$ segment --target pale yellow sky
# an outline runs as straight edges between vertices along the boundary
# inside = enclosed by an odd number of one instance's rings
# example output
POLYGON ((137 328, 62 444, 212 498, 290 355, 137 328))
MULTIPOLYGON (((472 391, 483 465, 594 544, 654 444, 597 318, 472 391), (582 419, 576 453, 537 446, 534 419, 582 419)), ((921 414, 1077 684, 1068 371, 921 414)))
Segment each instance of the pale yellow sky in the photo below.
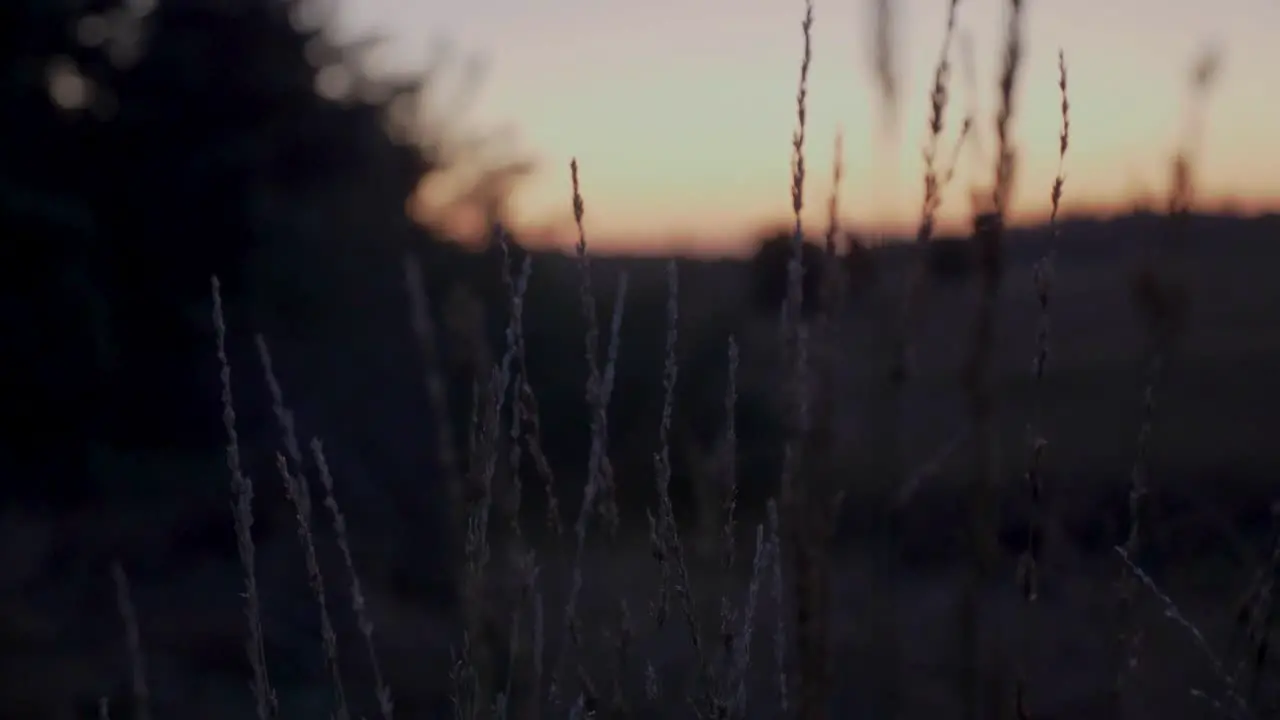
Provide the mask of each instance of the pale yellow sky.
MULTIPOLYGON (((801 46, 802 0, 471 0, 446 3, 411 0, 341 0, 340 27, 346 32, 374 29, 390 36, 384 58, 395 64, 422 63, 438 38, 487 61, 487 76, 466 119, 477 127, 511 126, 519 146, 540 165, 514 199, 515 226, 568 243, 572 224, 567 162, 576 155, 581 165, 589 238, 598 250, 690 243, 705 251, 743 249, 755 228, 788 219, 790 147, 801 46)), ((1166 185, 1168 159, 1184 131, 1187 70, 1208 45, 1222 48, 1224 65, 1207 111, 1199 178, 1200 196, 1210 207, 1229 195, 1251 210, 1280 197, 1280 97, 1275 76, 1280 67, 1280 1, 1263 0, 1027 0, 1026 49, 1015 130, 1022 158, 1013 212, 1024 217, 1047 213, 1048 194, 1057 166, 1057 51, 1064 48, 1069 66, 1073 125, 1064 211, 1122 202, 1137 193, 1160 196, 1166 185)), ((947 0, 894 0, 902 99, 897 143, 881 134, 881 109, 870 68, 871 0, 817 0, 811 75, 806 222, 823 225, 836 127, 845 127, 846 182, 841 200, 847 222, 911 227, 918 215, 929 86, 941 44, 947 0)), ((967 111, 975 110, 982 156, 968 153, 942 209, 943 219, 961 220, 968 214, 970 182, 989 183, 995 93, 1006 0, 960 0, 959 30, 972 39, 977 94, 970 92, 956 51, 947 143, 967 111)))

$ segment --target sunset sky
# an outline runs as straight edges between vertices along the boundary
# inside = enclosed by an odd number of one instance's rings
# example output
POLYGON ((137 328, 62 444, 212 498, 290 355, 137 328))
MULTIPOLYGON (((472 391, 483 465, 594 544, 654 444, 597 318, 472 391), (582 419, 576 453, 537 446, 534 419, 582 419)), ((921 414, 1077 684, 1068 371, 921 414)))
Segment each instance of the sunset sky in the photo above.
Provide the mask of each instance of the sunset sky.
MULTIPOLYGON (((789 218, 790 144, 802 42, 803 0, 468 0, 448 3, 413 0, 341 0, 339 32, 383 31, 390 38, 382 60, 406 67, 423 64, 438 40, 486 61, 485 79, 465 118, 476 128, 511 128, 518 148, 536 160, 539 170, 517 191, 513 223, 526 233, 568 243, 572 227, 568 162, 575 155, 581 164, 589 237, 598 249, 666 249, 677 244, 708 252, 744 250, 754 231, 789 218)), ((1280 2, 1266 0, 1028 0, 1016 139, 1022 158, 1013 212, 1023 220, 1044 216, 1057 163, 1058 105, 1057 52, 1064 49, 1069 67, 1072 122, 1064 212, 1123 205, 1135 196, 1160 197, 1167 186, 1169 158, 1186 131, 1189 69, 1207 47, 1221 48, 1223 67, 1206 109, 1198 181, 1202 206, 1216 210, 1230 196, 1241 210, 1257 210, 1280 197, 1280 41, 1280 2)), ((817 0, 810 85, 806 222, 823 225, 836 128, 845 128, 846 180, 841 200, 845 222, 888 229, 911 228, 918 218, 929 86, 941 46, 948 0, 895 0, 896 61, 902 85, 896 137, 886 134, 872 66, 872 0, 817 0)), ((967 78, 963 37, 954 44, 947 149, 967 112, 976 113, 977 142, 965 154, 941 212, 944 220, 959 221, 970 211, 969 188, 990 183, 996 81, 1007 0, 961 0, 958 25, 972 49, 974 80, 967 78)))

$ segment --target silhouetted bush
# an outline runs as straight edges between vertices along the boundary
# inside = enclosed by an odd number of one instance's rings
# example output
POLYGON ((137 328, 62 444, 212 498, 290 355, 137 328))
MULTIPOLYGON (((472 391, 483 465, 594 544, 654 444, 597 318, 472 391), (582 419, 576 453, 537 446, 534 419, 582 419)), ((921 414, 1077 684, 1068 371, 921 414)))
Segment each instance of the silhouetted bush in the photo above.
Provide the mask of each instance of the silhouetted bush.
MULTIPOLYGON (((777 314, 786 298, 788 290, 788 265, 792 257, 792 235, 788 232, 781 232, 769 236, 760 243, 759 248, 750 262, 750 277, 752 302, 758 312, 777 314)), ((826 260, 824 250, 806 241, 803 248, 802 313, 807 317, 818 311, 822 272, 826 260)))
POLYGON ((968 240, 936 239, 929 243, 927 250, 927 265, 931 276, 937 281, 946 283, 962 281, 968 278, 974 270, 973 253, 968 240))
POLYGON ((848 237, 846 253, 843 258, 849 289, 852 294, 856 295, 866 288, 879 282, 880 270, 871 249, 861 237, 853 233, 848 237))

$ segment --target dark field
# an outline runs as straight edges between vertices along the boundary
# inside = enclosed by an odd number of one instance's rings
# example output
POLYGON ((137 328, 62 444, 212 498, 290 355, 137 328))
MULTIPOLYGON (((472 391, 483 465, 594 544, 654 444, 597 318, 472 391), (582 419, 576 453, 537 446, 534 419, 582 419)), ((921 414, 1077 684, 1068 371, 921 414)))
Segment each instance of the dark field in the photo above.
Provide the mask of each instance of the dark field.
MULTIPOLYGON (((1020 0, 1007 3, 990 211, 977 207, 972 238, 930 238, 938 196, 925 192, 921 240, 867 247, 839 230, 839 180, 832 203, 832 256, 804 245, 800 228, 763 241, 749 261, 594 257, 529 252, 503 232, 508 196, 532 166, 524 157, 489 157, 486 133, 421 110, 436 73, 381 76, 362 63, 376 39, 345 45, 326 35, 324 10, 303 2, 65 4, 12 0, 0 10, 0 97, 12 126, 0 152, 0 717, 6 720, 161 719, 791 718, 1140 719, 1280 717, 1280 675, 1270 654, 1280 562, 1280 217, 1212 217, 1193 212, 1196 136, 1178 139, 1167 214, 1063 221, 1038 229, 1003 228, 1015 153, 1006 143, 1021 52, 1020 0), (478 176, 462 195, 496 232, 483 250, 465 250, 405 204, 433 179, 461 168, 478 176), (1048 256, 1054 273, 1046 315, 1033 267, 1048 256), (320 92, 326 69, 352 81, 343 93, 320 92), (1032 359, 1047 348, 1049 362, 1037 380, 1032 359)), ((933 87, 924 184, 938 193, 954 167, 941 166, 951 21, 933 87)), ((813 6, 807 2, 792 185, 799 216, 813 6)), ((1186 127, 1199 128, 1218 63, 1211 53, 1189 75, 1186 127)), ((1067 60, 1060 55, 1062 156, 1068 156, 1067 60)), ((583 203, 573 161, 573 208, 583 203)))
MULTIPOLYGON (((1002 551, 979 594, 988 679, 999 697, 1012 698, 1011 657, 1025 657, 1033 717, 1107 717, 1121 560, 1112 549, 1128 532, 1127 486, 1136 455, 1145 381, 1144 326, 1133 305, 1128 277, 1142 244, 1160 221, 1139 219, 1067 226, 1057 246, 1050 363, 1042 388, 1046 520, 1039 602, 1028 612, 1017 593, 1015 562, 1025 543, 1027 443, 1036 314, 1027 259, 1040 255, 1044 239, 1015 237, 1002 295, 996 357, 1001 479, 995 536, 1002 551)), ((250 712, 239 563, 231 547, 225 465, 217 453, 104 451, 99 466, 133 490, 108 492, 103 503, 51 519, 15 511, 5 523, 8 574, 14 584, 5 618, 4 699, 7 717, 70 717, 105 695, 128 707, 126 650, 104 564, 119 557, 130 573, 156 713, 212 718, 250 712)), ((974 462, 958 368, 970 326, 972 285, 960 275, 933 286, 898 436, 912 491, 893 482, 875 413, 884 410, 883 327, 874 314, 895 305, 908 252, 877 251, 881 279, 851 301, 841 322, 841 482, 847 491, 829 558, 833 575, 830 631, 838 717, 948 717, 957 711, 967 661, 957 642, 965 565, 965 489, 974 462)), ((1195 240, 1165 255, 1189 290, 1187 323, 1155 392, 1141 564, 1224 658, 1238 658, 1243 637, 1235 618, 1257 573, 1267 578, 1280 425, 1279 285, 1269 282, 1280 227, 1274 218, 1247 221, 1199 218, 1195 240)), ((394 489, 359 467, 404 467, 433 434, 408 425, 409 411, 380 403, 421 387, 411 370, 392 378, 371 342, 364 353, 283 332, 272 353, 302 433, 323 433, 376 630, 378 652, 402 717, 432 717, 448 708, 452 597, 441 520, 414 524, 394 489)), ((593 525, 589 531, 581 603, 585 668, 606 707, 616 673, 637 717, 663 717, 686 710, 694 652, 677 610, 659 632, 647 610, 657 594, 659 568, 646 543, 661 392, 664 272, 660 261, 600 258, 596 261, 597 297, 612 296, 611 279, 624 267, 631 277, 610 426, 622 528, 612 541, 593 525), (620 601, 628 606, 635 635, 624 666, 615 672, 620 601), (662 695, 647 700, 642 688, 648 663, 661 681, 662 695)), ((724 365, 698 361, 699 353, 721 357, 729 327, 743 346, 739 377, 739 551, 735 569, 726 575, 695 528, 691 462, 677 451, 672 490, 708 638, 714 637, 722 594, 739 605, 749 581, 754 527, 777 483, 768 421, 778 368, 762 355, 774 321, 751 314, 746 263, 680 261, 680 413, 705 418, 689 405, 723 383, 724 365)), ((241 436, 258 488, 258 564, 268 648, 283 717, 302 717, 328 701, 314 603, 269 459, 254 449, 264 432, 241 436)), ((568 259, 538 255, 526 310, 530 371, 544 411, 544 440, 557 477, 566 524, 576 517, 587 450, 582 392, 581 323, 568 259)), ((1143 590, 1138 607, 1143 639, 1136 672, 1140 717, 1201 717, 1207 708, 1189 689, 1220 697, 1224 687, 1186 629, 1165 617, 1162 602, 1143 590)), ((542 483, 526 464, 523 524, 538 553, 548 669, 561 640, 570 540, 554 541, 545 532, 542 483)), ((328 521, 317 506, 315 527, 354 708, 372 697, 328 521)), ((763 583, 748 684, 750 717, 775 716, 777 672, 772 659, 777 602, 763 583)), ((243 354, 235 377, 252 387, 253 355, 243 354)), ((1276 692, 1266 672, 1256 692, 1265 703, 1276 692)), ((408 324, 389 323, 378 332, 411 334, 408 324)), ((445 356, 463 344, 443 331, 445 356)), ((239 421, 253 425, 258 411, 245 407, 239 421)), ((472 271, 478 278, 491 267, 480 258, 472 271)))

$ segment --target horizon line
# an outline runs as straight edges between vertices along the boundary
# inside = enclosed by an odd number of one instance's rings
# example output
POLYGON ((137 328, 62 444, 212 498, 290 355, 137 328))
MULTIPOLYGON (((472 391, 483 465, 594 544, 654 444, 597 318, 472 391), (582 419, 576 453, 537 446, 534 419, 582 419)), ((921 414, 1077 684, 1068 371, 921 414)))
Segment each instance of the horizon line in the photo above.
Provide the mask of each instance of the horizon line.
MULTIPOLYGON (((587 232, 588 251, 595 257, 685 257, 711 259, 721 258, 728 259, 750 257, 763 239, 792 231, 793 223, 761 223, 756 230, 715 236, 702 232, 656 232, 640 235, 611 234, 594 237, 587 232)), ((876 225, 867 223, 841 222, 838 232, 845 237, 853 235, 872 240, 871 247, 906 245, 916 242, 918 224, 897 223, 876 225)), ((1135 204, 1124 210, 1093 211, 1079 210, 1060 214, 1055 222, 1062 226, 1085 223, 1104 223, 1139 217, 1165 218, 1169 212, 1144 204, 1135 204)), ((549 253, 573 254, 577 241, 575 229, 572 240, 564 233, 523 231, 516 225, 508 229, 519 245, 530 251, 549 253)), ((1248 221, 1260 221, 1280 216, 1280 199, 1271 203, 1254 205, 1246 209, 1227 203, 1215 209, 1192 210, 1191 217, 1248 221)), ((1021 233, 1050 229, 1051 221, 1049 212, 1024 214, 1006 225, 1009 230, 1021 233)), ((956 241, 969 237, 968 223, 938 222, 930 241, 956 241)), ((470 249, 484 247, 487 236, 472 233, 466 237, 447 232, 450 241, 470 249)), ((805 232, 805 242, 821 245, 827 230, 823 225, 819 232, 805 232)))

